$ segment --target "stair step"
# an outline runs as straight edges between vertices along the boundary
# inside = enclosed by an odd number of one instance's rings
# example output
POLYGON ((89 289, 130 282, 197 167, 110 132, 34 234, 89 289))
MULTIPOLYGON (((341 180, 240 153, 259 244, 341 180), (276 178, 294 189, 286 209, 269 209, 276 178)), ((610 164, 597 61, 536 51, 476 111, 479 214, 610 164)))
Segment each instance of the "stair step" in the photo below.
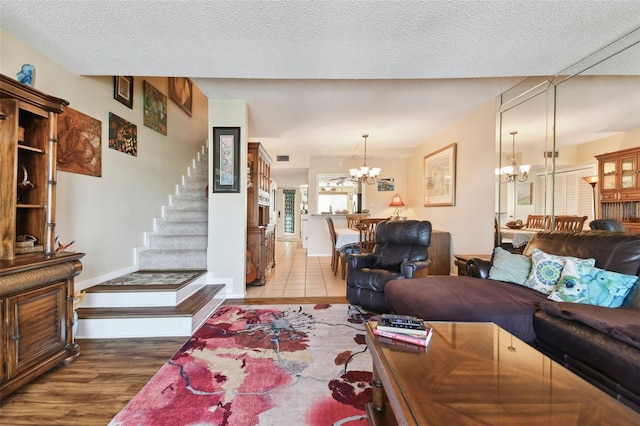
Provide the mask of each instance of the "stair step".
POLYGON ((139 269, 167 270, 182 269, 207 269, 207 250, 203 249, 199 250, 195 249, 181 249, 169 250, 163 249, 161 250, 152 249, 141 251, 138 256, 139 269))
POLYGON ((153 235, 149 237, 149 249, 207 249, 208 238, 207 235, 173 235, 159 234, 157 235, 153 235))
POLYGON ((204 196, 199 199, 177 198, 172 201, 171 209, 181 211, 187 210, 204 211, 208 211, 208 201, 204 199, 204 196))
POLYGON ((207 222, 208 214, 208 210, 179 210, 171 209, 166 212, 165 219, 168 222, 207 222))
POLYGON ((208 222, 172 222, 164 220, 158 221, 158 228, 157 233, 164 235, 208 235, 208 222))
POLYGON ((206 285, 176 306, 152 307, 102 308, 81 308, 77 310, 79 321, 76 338, 117 338, 189 336, 203 324, 224 301, 223 297, 217 297, 225 285, 206 285))

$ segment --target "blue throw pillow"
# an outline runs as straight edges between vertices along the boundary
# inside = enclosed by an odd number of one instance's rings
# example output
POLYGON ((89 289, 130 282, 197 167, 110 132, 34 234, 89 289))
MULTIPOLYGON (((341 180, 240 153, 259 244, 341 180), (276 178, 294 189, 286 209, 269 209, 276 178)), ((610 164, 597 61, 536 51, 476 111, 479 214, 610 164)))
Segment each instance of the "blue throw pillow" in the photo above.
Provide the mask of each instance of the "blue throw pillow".
POLYGON ((531 267, 531 259, 527 256, 518 254, 514 254, 500 247, 496 247, 494 250, 494 254, 492 260, 492 265, 489 272, 489 278, 493 280, 503 281, 523 285, 527 279, 529 275, 531 267))
POLYGON ((559 256, 546 253, 534 247, 532 258, 532 265, 530 273, 524 285, 545 294, 549 294, 553 290, 560 279, 566 260, 574 260, 578 265, 592 267, 595 265, 595 259, 583 259, 567 256, 559 256))
POLYGON ((604 270, 596 267, 588 268, 568 261, 556 287, 550 294, 548 298, 552 300, 587 304, 613 308, 620 307, 623 303, 626 296, 638 280, 638 277, 604 270))

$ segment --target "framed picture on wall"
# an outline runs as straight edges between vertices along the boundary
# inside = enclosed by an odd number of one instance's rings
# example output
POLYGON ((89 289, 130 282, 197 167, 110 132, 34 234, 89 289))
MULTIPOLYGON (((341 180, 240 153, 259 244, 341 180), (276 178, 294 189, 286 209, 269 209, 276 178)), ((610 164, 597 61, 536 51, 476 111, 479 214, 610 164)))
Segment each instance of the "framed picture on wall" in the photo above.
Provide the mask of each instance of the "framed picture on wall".
POLYGON ((533 183, 527 182, 529 183, 517 183, 517 205, 531 205, 533 200, 532 199, 532 193, 533 183))
POLYGON ((190 79, 182 77, 169 77, 169 98, 173 101, 186 113, 190 116, 192 116, 192 100, 193 98, 192 93, 193 85, 190 79))
POLYGON ((133 76, 114 76, 114 98, 126 106, 131 109, 133 108, 133 76))
POLYGON ((453 143, 424 157, 424 206, 428 207, 435 206, 455 206, 456 169, 457 144, 453 143))
POLYGON ((218 127, 213 129, 213 161, 214 171, 212 192, 217 193, 240 193, 240 127, 218 127))

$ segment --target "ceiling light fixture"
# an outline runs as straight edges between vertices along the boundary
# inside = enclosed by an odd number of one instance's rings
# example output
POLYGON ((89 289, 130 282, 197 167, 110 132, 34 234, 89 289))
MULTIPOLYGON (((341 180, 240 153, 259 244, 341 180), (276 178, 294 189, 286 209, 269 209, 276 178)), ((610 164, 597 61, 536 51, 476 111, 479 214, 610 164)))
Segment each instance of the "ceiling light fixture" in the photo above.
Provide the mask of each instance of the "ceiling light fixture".
POLYGON ((500 168, 495 171, 498 176, 498 180, 500 183, 523 182, 527 181, 528 177, 528 173, 530 169, 530 165, 526 165, 518 166, 517 164, 515 150, 515 136, 519 131, 513 131, 509 133, 512 135, 512 156, 511 165, 500 168))
POLYGON ((367 162, 367 138, 370 136, 366 133, 361 136, 364 138, 364 160, 363 164, 360 168, 356 169, 349 169, 350 174, 353 179, 357 179, 359 183, 363 182, 371 185, 378 181, 378 176, 382 170, 379 168, 372 168, 368 167, 367 162))

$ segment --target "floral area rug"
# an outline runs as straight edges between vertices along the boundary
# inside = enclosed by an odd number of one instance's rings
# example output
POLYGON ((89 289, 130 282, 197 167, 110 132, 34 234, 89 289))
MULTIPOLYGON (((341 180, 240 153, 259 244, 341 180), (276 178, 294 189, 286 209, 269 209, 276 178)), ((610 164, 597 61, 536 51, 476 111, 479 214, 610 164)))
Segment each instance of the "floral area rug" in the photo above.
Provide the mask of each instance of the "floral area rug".
POLYGON ((143 425, 236 425, 240 426, 259 425, 315 426, 326 425, 368 425, 364 406, 372 400, 371 381, 371 359, 366 347, 364 325, 369 316, 348 305, 332 305, 222 306, 156 374, 123 410, 112 419, 110 426, 143 425))

